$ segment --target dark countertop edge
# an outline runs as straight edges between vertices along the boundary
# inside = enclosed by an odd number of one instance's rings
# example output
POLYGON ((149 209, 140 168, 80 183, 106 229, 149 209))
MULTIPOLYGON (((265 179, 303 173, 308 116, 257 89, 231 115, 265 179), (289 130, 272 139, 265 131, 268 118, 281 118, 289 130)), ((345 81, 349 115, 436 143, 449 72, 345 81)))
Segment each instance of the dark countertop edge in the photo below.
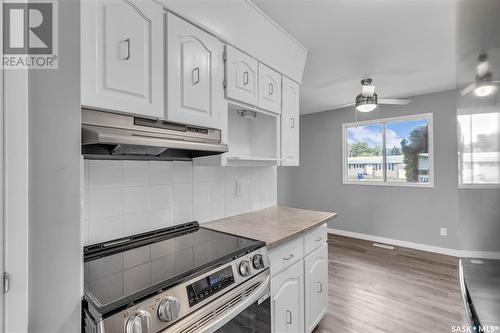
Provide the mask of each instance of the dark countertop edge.
POLYGON ((321 225, 337 217, 338 213, 327 213, 331 215, 313 223, 309 226, 303 229, 289 235, 283 238, 272 243, 266 244, 266 249, 270 250, 296 238, 300 237, 312 229, 321 225))

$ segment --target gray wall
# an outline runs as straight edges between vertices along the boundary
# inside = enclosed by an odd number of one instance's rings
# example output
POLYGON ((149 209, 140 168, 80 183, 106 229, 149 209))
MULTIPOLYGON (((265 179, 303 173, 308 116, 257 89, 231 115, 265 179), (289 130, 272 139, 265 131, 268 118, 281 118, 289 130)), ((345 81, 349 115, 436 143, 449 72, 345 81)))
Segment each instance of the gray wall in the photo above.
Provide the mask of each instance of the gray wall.
MULTIPOLYGON (((278 171, 278 204, 296 207, 338 212, 339 216, 329 224, 330 228, 340 229, 354 232, 455 249, 459 248, 458 189, 456 118, 456 94, 454 90, 411 97, 412 103, 406 106, 381 106, 379 117, 382 118, 432 112, 434 116, 434 158, 435 184, 434 188, 346 185, 342 184, 342 123, 354 122, 353 108, 329 111, 302 116, 300 132, 300 167, 281 167, 278 171), (441 226, 448 228, 448 237, 441 237, 439 233, 441 226)), ((375 112, 360 116, 360 120, 374 119, 375 112)))
POLYGON ((80 201, 80 70, 79 1, 74 0, 70 1, 59 1, 59 70, 31 70, 29 76, 29 157, 30 161, 29 182, 29 329, 30 332, 80 332, 81 250, 80 201))

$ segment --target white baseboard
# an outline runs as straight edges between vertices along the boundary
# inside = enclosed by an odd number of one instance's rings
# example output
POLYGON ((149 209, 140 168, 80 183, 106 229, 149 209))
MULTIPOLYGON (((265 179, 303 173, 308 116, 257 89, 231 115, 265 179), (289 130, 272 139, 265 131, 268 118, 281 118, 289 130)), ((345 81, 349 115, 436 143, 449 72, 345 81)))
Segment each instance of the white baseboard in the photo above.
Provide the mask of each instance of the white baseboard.
POLYGON ((500 252, 472 251, 452 249, 424 244, 405 241, 383 237, 359 233, 337 229, 329 228, 328 233, 354 238, 393 245, 403 247, 424 251, 442 254, 457 257, 475 258, 494 259, 500 259, 500 252))

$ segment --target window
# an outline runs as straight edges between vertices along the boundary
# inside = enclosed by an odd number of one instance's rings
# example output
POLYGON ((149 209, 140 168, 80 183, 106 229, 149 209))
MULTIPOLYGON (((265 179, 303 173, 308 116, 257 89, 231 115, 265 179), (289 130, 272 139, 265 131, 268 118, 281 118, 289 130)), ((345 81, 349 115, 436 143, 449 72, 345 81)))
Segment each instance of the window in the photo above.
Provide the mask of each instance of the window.
POLYGON ((487 113, 463 114, 458 116, 459 150, 459 184, 462 186, 478 186, 491 185, 498 186, 500 183, 500 112, 491 112, 487 113))
POLYGON ((433 187, 433 179, 432 114, 422 114, 411 116, 399 117, 347 124, 343 124, 343 180, 345 184, 360 184, 433 187), (364 168, 355 168, 360 164, 364 168))

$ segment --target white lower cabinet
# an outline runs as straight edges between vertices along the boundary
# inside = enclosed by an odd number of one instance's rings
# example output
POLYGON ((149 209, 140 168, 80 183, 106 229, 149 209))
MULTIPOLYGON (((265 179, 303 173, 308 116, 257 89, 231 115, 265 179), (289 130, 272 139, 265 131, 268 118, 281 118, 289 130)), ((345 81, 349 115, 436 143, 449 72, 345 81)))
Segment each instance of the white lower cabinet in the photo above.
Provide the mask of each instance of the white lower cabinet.
POLYGON ((271 268, 271 304, 273 333, 292 332, 312 332, 327 312, 328 298, 328 246, 326 242, 327 238, 327 225, 323 224, 302 236, 289 241, 275 248, 269 249, 269 256, 271 268))
POLYGON ((273 318, 272 323, 272 331, 276 333, 289 332, 303 332, 304 308, 304 290, 303 285, 304 281, 303 274, 303 261, 301 260, 286 270, 271 279, 271 309, 273 318))
POLYGON ((304 259, 304 275, 305 297, 305 331, 308 333, 312 332, 313 330, 326 313, 328 301, 328 246, 325 242, 321 247, 310 254, 304 259))

